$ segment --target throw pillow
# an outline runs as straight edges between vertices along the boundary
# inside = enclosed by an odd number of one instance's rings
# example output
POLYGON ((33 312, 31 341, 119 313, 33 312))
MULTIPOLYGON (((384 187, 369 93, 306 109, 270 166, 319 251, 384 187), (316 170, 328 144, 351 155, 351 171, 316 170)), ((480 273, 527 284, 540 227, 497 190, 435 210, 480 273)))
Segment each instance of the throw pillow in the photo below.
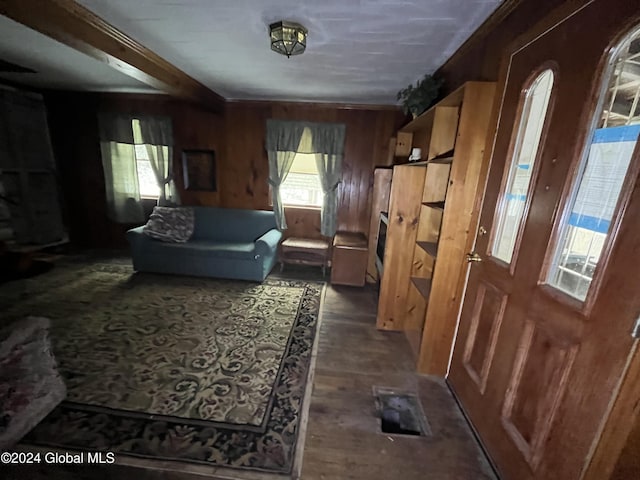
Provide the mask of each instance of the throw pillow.
POLYGON ((194 230, 194 212, 192 208, 180 208, 156 206, 143 229, 143 233, 155 239, 166 242, 183 243, 189 240, 194 230))

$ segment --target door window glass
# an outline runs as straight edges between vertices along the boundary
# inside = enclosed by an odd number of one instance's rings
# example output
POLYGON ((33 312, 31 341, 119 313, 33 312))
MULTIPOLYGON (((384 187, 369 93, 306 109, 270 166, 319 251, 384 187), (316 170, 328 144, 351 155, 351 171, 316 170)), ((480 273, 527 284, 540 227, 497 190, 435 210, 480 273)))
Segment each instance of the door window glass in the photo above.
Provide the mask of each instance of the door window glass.
POLYGON ((547 281, 551 285, 575 298, 585 300, 608 236, 625 177, 640 133, 640 109, 638 105, 640 94, 640 30, 636 30, 622 45, 614 59, 610 77, 598 113, 598 120, 583 157, 569 202, 569 210, 563 221, 558 242, 555 246, 547 281))
POLYGON ((507 263, 511 263, 515 248, 519 237, 527 199, 547 112, 553 84, 554 76, 552 70, 546 70, 537 77, 526 91, 523 102, 522 113, 513 151, 513 155, 501 204, 492 251, 493 256, 507 263))

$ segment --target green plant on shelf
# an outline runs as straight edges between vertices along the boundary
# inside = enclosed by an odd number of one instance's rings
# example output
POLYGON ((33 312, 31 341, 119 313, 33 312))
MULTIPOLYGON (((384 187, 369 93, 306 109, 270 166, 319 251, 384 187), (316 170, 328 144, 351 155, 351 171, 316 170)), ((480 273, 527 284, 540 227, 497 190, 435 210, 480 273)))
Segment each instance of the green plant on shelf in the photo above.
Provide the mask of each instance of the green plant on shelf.
POLYGON ((416 82, 415 87, 412 83, 397 93, 397 100, 401 101, 404 113, 411 113, 415 117, 419 115, 429 108, 438 97, 439 90, 443 83, 443 80, 427 74, 420 80, 416 82))

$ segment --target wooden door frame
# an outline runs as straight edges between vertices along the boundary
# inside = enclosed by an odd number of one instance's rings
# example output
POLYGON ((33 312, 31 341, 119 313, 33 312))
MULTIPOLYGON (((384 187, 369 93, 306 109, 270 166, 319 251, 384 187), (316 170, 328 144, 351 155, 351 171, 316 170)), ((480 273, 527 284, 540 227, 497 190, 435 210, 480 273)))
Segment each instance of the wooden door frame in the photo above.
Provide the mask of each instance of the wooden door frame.
MULTIPOLYGON (((637 340, 632 346, 604 417, 587 456, 580 476, 580 480, 600 480, 610 478, 614 471, 635 425, 640 422, 640 351, 637 340)), ((512 57, 552 29, 563 23, 597 0, 570 0, 549 13, 533 27, 519 36, 503 51, 497 85, 503 89, 496 92, 491 123, 494 132, 487 139, 485 154, 489 157, 485 162, 487 173, 482 191, 486 192, 493 161, 501 118, 507 91, 506 83, 509 78, 512 57)), ((638 22, 638 17, 631 19, 621 19, 619 33, 613 43, 605 50, 597 71, 601 74, 606 74, 606 63, 610 59, 605 53, 618 44, 638 22)), ((593 83, 591 95, 582 111, 580 121, 586 125, 589 119, 583 118, 591 111, 597 102, 600 91, 600 83, 593 83)), ((481 195, 476 204, 477 217, 476 232, 479 227, 481 213, 485 205, 485 196, 481 195)), ((582 129, 577 133, 576 148, 583 149, 588 129, 582 129)), ((488 451, 482 443, 480 436, 475 434, 491 463, 495 467, 488 451)), ((470 426, 475 431, 462 403, 457 400, 470 426)), ((458 399, 452 384, 447 380, 448 387, 458 399)), ((473 242, 473 251, 477 250, 477 234, 473 242)), ((640 189, 640 176, 635 182, 635 188, 640 189)), ((464 302, 462 302, 458 317, 459 322, 464 302)), ((449 365, 450 370, 453 356, 453 347, 449 365)), ((469 277, 469 271, 465 280, 465 290, 469 277)), ((566 198, 564 190, 560 199, 566 198)), ((575 165, 569 169, 574 170, 575 165)))

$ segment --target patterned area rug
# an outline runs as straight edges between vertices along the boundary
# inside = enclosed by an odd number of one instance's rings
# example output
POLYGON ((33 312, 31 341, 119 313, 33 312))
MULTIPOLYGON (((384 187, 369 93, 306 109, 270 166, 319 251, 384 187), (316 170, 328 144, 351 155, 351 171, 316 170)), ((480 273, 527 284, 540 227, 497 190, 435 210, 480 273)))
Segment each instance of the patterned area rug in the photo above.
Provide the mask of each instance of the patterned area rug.
POLYGON ((131 266, 96 263, 61 266, 45 275, 4 285, 0 294, 3 323, 30 315, 50 317, 53 349, 68 390, 68 399, 25 438, 23 443, 74 449, 106 450, 134 456, 184 461, 281 473, 291 472, 300 420, 300 415, 317 323, 322 283, 279 280, 269 280, 262 284, 244 282, 132 273, 131 266))

